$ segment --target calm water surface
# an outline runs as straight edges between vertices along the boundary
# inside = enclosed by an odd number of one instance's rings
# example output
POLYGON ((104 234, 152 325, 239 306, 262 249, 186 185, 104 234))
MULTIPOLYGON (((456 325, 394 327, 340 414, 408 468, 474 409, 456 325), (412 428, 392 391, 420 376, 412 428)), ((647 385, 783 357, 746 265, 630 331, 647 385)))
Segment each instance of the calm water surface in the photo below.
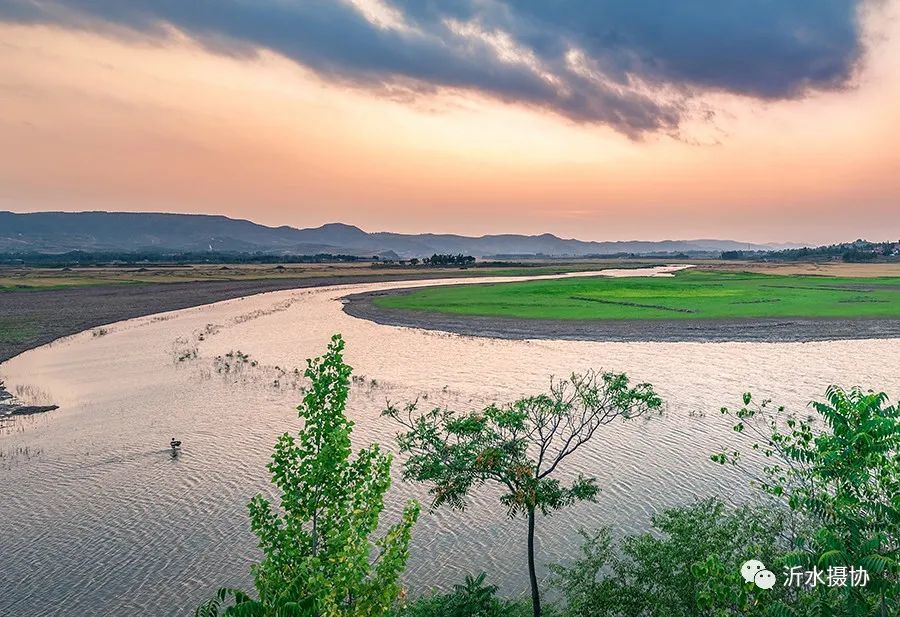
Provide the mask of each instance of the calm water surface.
MULTIPOLYGON (((9 617, 48 615, 185 615, 222 585, 249 587, 248 567, 258 556, 247 522, 246 503, 253 494, 268 490, 265 467, 277 434, 297 427, 298 382, 291 371, 323 351, 332 333, 341 332, 348 343, 346 357, 357 375, 348 412, 356 422, 355 442, 360 445, 376 441, 392 449, 396 427, 379 415, 386 403, 421 398, 424 404, 447 405, 466 409, 539 391, 551 376, 591 367, 626 371, 633 379, 654 383, 667 402, 666 417, 609 425, 569 467, 596 476, 603 488, 598 504, 585 504, 538 522, 540 564, 566 560, 578 546, 577 529, 609 524, 621 533, 645 529, 653 511, 713 494, 740 502, 748 493, 743 478, 708 461, 709 454, 735 438, 717 410, 723 405, 736 405, 746 389, 799 409, 833 383, 885 389, 895 400, 900 392, 898 340, 803 343, 616 343, 494 340, 378 325, 344 315, 339 298, 347 294, 398 287, 475 282, 451 281, 369 284, 272 293, 113 324, 103 336, 88 331, 24 354, 0 366, 0 378, 24 399, 59 403, 59 411, 18 421, 0 432, 0 616, 9 617), (254 366, 215 359, 238 350, 258 363, 254 366), (182 454, 173 460, 166 445, 172 436, 184 441, 182 454)), ((413 592, 448 585, 482 569, 509 594, 525 591, 524 525, 506 521, 491 490, 474 494, 468 511, 424 513, 416 528, 407 578, 413 592)), ((382 520, 394 522, 406 498, 426 498, 422 489, 397 480, 382 520)))

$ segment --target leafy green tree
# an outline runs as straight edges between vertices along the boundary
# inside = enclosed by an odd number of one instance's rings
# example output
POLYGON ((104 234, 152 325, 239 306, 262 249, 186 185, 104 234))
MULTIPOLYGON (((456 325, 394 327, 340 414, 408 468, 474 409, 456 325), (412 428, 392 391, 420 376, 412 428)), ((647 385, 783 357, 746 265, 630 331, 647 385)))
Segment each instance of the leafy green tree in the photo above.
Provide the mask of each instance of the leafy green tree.
MULTIPOLYGON (((778 613, 784 615, 844 615, 852 617, 867 615, 889 616, 900 613, 900 429, 900 408, 889 405, 885 393, 864 392, 858 388, 847 391, 832 385, 826 392, 827 402, 815 402, 810 405, 824 424, 824 429, 816 430, 816 415, 806 419, 785 415, 782 407, 772 410, 770 400, 754 405, 750 394, 744 394, 744 406, 736 412, 721 410, 738 418, 733 430, 754 434, 758 440, 752 447, 762 452, 768 462, 758 483, 765 492, 784 501, 799 523, 800 531, 793 540, 797 549, 786 556, 785 563, 790 566, 827 571, 829 567, 865 570, 869 579, 865 586, 848 584, 838 587, 819 584, 779 608, 778 613)), ((713 460, 725 464, 740 465, 741 453, 735 450, 714 455, 713 460)))
POLYGON ((595 480, 579 474, 568 486, 552 476, 565 460, 593 437, 599 428, 621 418, 632 418, 661 407, 661 400, 648 383, 631 387, 625 374, 591 372, 582 375, 574 374, 567 380, 552 380, 548 393, 527 397, 505 406, 491 405, 479 411, 464 414, 441 408, 419 414, 416 401, 402 410, 389 405, 384 414, 400 422, 407 430, 398 436, 401 452, 409 455, 404 465, 405 478, 431 484, 432 507, 448 506, 460 509, 466 506, 466 497, 473 488, 488 483, 498 484, 505 490, 500 499, 510 518, 521 516, 527 519, 527 543, 528 569, 534 617, 541 616, 540 592, 536 575, 534 546, 536 513, 547 515, 581 500, 594 500, 599 490, 595 480))
POLYGON ((252 568, 258 600, 238 591, 225 589, 197 611, 197 616, 216 615, 230 597, 235 603, 225 609, 224 615, 346 617, 376 617, 389 614, 401 590, 399 580, 407 559, 411 529, 420 511, 416 502, 409 502, 400 521, 373 542, 378 554, 373 561, 371 536, 375 533, 390 483, 391 457, 375 445, 363 449, 352 459, 351 436, 353 424, 344 413, 350 389, 351 368, 343 362, 344 341, 335 334, 324 357, 309 360, 305 375, 312 381, 297 409, 304 425, 296 437, 286 432, 278 439, 269 468, 273 483, 280 491, 280 509, 260 494, 249 503, 251 528, 258 537, 264 558, 252 568))
POLYGON ((739 575, 739 567, 750 555, 770 564, 779 550, 778 539, 782 529, 782 520, 750 506, 729 511, 720 500, 708 499, 686 507, 671 508, 652 517, 652 532, 628 536, 617 544, 612 541, 610 531, 604 528, 593 534, 582 533, 584 540, 580 557, 568 566, 553 565, 551 583, 561 591, 566 604, 565 615, 569 617, 711 617, 754 614, 760 600, 768 600, 782 590, 776 589, 760 594, 753 584, 746 585, 739 575))
POLYGON ((423 263, 433 265, 454 265, 467 266, 475 263, 475 257, 461 254, 438 254, 434 253, 430 258, 424 258, 423 263))
POLYGON ((467 575, 463 584, 455 585, 451 593, 430 595, 418 599, 408 604, 397 612, 397 617, 524 617, 531 612, 530 607, 518 602, 501 599, 496 596, 498 588, 494 585, 485 584, 486 575, 482 573, 475 577, 467 575))

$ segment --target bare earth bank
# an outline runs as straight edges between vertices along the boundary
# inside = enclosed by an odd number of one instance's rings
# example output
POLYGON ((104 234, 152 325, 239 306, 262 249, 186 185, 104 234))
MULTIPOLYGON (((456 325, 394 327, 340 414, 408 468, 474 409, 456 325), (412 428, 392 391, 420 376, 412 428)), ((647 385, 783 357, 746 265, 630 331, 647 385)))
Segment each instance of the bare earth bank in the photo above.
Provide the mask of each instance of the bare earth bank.
POLYGON ((0 317, 21 325, 16 335, 6 339, 0 335, 0 363, 28 350, 51 342, 59 338, 119 321, 273 291, 345 284, 417 279, 444 278, 470 275, 472 272, 458 272, 436 271, 419 274, 402 273, 394 274, 323 276, 300 278, 280 278, 234 281, 203 281, 156 283, 134 285, 112 284, 59 289, 8 291, 0 292, 0 317))

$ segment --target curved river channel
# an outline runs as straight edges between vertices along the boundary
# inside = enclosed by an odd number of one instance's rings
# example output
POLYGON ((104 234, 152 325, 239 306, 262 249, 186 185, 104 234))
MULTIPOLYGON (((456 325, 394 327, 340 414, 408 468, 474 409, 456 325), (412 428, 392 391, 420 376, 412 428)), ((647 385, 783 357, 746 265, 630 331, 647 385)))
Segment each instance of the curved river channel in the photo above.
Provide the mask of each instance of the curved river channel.
MULTIPOLYGON (((420 399, 423 406, 444 405, 468 409, 541 391, 550 377, 592 367, 627 372, 633 380, 653 383, 667 403, 664 417, 608 425, 567 467, 599 478, 600 499, 538 521, 540 567, 570 559, 579 545, 578 529, 610 524, 617 535, 646 529, 652 512, 713 494, 739 503, 751 493, 744 476, 710 462, 708 455, 738 438, 718 408, 739 405, 741 394, 748 390, 800 411, 831 382, 884 390, 895 400, 900 393, 899 339, 788 343, 614 343, 543 340, 498 340, 379 325, 346 315, 340 299, 349 294, 402 287, 481 282, 453 280, 366 284, 277 292, 127 321, 76 335, 25 353, 0 366, 0 375, 10 392, 34 404, 58 403, 57 411, 17 419, 0 430, 0 616, 9 617, 48 615, 188 615, 220 586, 250 587, 249 566, 258 556, 245 505, 256 492, 270 491, 265 467, 278 433, 298 428, 295 408, 305 359, 322 353, 332 333, 343 333, 355 378, 348 412, 355 421, 355 444, 378 442, 393 451, 396 426, 379 415, 386 403, 420 399), (171 437, 184 441, 181 455, 172 459, 167 445, 171 437)), ((449 585, 482 570, 509 595, 526 590, 524 522, 507 521, 492 489, 475 493, 466 512, 424 512, 417 526, 406 578, 412 594, 449 585)), ((399 460, 394 463, 395 480, 382 521, 394 522, 408 497, 428 501, 424 488, 399 481, 399 460)))

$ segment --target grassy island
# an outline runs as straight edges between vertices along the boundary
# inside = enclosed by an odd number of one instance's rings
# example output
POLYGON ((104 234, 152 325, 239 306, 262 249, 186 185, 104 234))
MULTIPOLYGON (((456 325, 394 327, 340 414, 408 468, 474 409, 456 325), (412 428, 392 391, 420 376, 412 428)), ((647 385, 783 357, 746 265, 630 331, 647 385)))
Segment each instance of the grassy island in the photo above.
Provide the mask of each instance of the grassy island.
POLYGON ((900 318, 900 277, 862 278, 764 274, 745 272, 687 270, 670 277, 640 277, 618 278, 597 277, 425 288, 407 293, 376 298, 373 303, 379 307, 462 315, 569 320, 742 319, 790 317, 797 318, 900 318))

